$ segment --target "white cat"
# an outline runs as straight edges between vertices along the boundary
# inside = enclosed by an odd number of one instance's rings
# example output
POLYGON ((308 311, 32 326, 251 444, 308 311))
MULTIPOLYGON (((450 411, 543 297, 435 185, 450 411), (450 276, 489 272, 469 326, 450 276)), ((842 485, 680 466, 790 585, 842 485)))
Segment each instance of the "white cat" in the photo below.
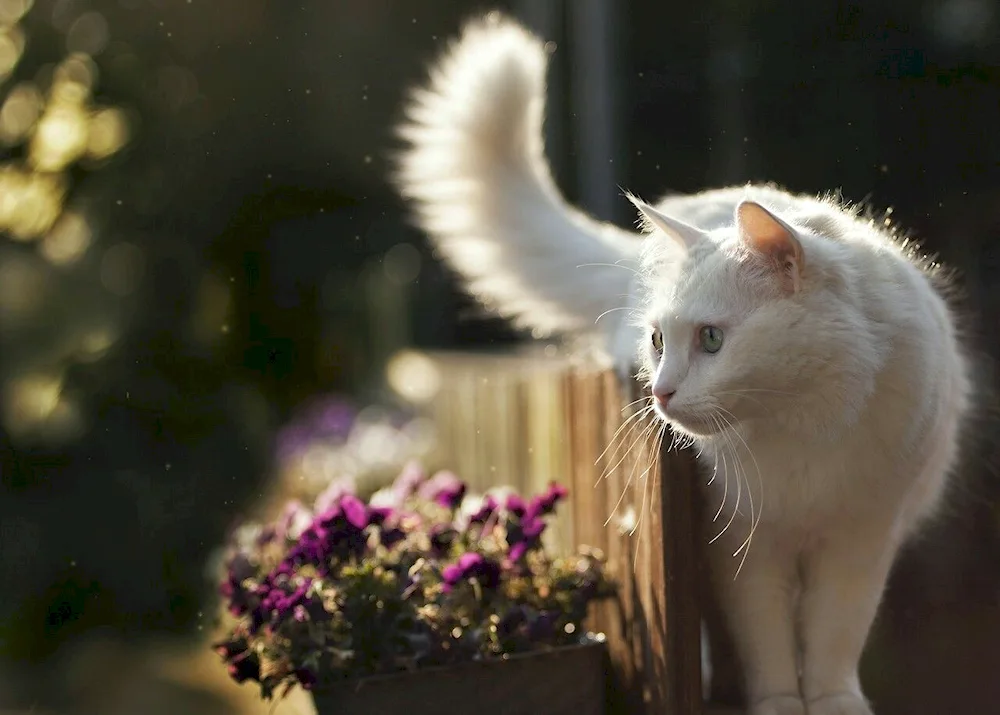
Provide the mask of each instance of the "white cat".
POLYGON ((970 379, 950 308, 934 287, 934 266, 872 221, 830 199, 792 195, 772 187, 748 186, 667 198, 654 207, 633 198, 646 223, 646 237, 595 222, 562 201, 544 159, 542 141, 546 55, 542 41, 495 14, 470 24, 432 72, 430 86, 416 92, 408 110, 398 183, 441 255, 463 276, 472 292, 497 311, 539 331, 575 334, 592 330, 598 316, 625 305, 642 317, 640 322, 609 313, 608 346, 621 363, 634 365, 635 343, 660 416, 698 446, 704 464, 711 514, 713 572, 743 666, 752 715, 867 715, 871 712, 859 685, 858 662, 898 548, 939 503, 957 452, 957 437, 969 403, 970 379))

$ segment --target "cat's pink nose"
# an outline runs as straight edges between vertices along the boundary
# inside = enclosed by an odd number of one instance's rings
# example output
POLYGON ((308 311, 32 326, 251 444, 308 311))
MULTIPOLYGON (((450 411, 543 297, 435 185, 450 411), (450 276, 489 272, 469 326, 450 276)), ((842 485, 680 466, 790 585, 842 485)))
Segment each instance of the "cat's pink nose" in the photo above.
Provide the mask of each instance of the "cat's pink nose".
POLYGON ((671 399, 675 394, 675 390, 654 389, 653 394, 655 401, 662 407, 666 407, 671 399))

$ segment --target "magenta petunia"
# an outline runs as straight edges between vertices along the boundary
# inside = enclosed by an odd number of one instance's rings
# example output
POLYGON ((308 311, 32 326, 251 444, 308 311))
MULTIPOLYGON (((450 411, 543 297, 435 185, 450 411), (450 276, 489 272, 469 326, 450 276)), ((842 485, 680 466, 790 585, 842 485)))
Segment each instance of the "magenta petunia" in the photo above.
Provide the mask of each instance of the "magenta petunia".
POLYGON ((314 511, 318 513, 326 511, 343 501, 346 496, 354 497, 355 493, 355 486, 352 479, 339 479, 333 481, 326 489, 317 496, 314 502, 314 511))
POLYGON ((346 494, 341 497, 339 504, 348 522, 357 529, 363 529, 369 525, 369 516, 368 507, 358 498, 351 494, 346 494))
POLYGON ((533 498, 529 504, 525 513, 526 517, 537 517, 549 514, 553 512, 557 504, 568 496, 568 490, 562 485, 552 481, 547 489, 543 494, 533 498))
POLYGON ((405 500, 414 494, 427 478, 426 473, 421 465, 415 462, 410 462, 402 470, 393 483, 391 488, 400 500, 405 500))
POLYGON ((467 491, 467 485, 453 473, 448 471, 440 471, 420 486, 418 494, 421 498, 435 502, 449 509, 456 509, 461 503, 467 491))
POLYGON ((519 517, 523 516, 526 513, 527 505, 525 501, 520 495, 514 494, 509 494, 506 498, 504 506, 506 511, 519 517))
POLYGON ((450 590, 463 581, 475 578, 480 585, 488 589, 495 589, 499 583, 501 570, 498 563, 475 552, 468 552, 459 557, 457 563, 449 565, 442 570, 442 578, 445 590, 450 590))

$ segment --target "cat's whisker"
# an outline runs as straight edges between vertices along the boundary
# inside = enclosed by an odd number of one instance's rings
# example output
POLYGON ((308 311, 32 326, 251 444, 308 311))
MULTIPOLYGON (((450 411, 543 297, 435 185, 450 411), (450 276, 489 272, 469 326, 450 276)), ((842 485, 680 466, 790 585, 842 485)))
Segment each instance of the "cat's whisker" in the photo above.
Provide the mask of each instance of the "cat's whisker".
POLYGON ((629 532, 630 536, 634 535, 636 531, 640 528, 644 516, 646 500, 646 496, 648 488, 648 480, 642 484, 642 498, 638 517, 629 532))
POLYGON ((629 310, 636 313, 635 309, 630 306, 623 306, 609 309, 600 314, 594 321, 595 325, 599 322, 600 319, 609 314, 615 312, 625 310, 629 310))
MULTIPOLYGON (((652 448, 650 454, 650 463, 644 474, 648 474, 658 462, 658 460, 664 435, 667 428, 667 423, 662 420, 656 437, 652 442, 652 448)), ((655 470, 653 479, 646 479, 643 489, 643 499, 638 520, 631 530, 630 535, 634 533, 640 527, 645 511, 646 495, 647 491, 656 488, 655 477, 659 470, 655 470)), ((637 568, 639 552, 642 541, 642 532, 640 531, 636 542, 636 546, 633 558, 633 569, 637 568)), ((652 501, 650 501, 650 508, 652 508, 652 501)))
MULTIPOLYGON (((595 466, 604 458, 608 450, 614 445, 616 440, 624 429, 632 422, 638 419, 641 423, 641 418, 645 415, 650 413, 655 407, 651 404, 644 408, 638 410, 628 417, 624 419, 622 423, 611 438, 607 447, 602 452, 594 462, 595 466)), ((608 458, 611 459, 617 451, 617 450, 608 458)))
POLYGON ((651 405, 653 399, 651 395, 646 395, 630 402, 623 406, 621 411, 624 412, 628 410, 632 406, 642 402, 645 402, 651 405))
MULTIPOLYGON (((634 477, 635 471, 638 465, 638 461, 636 461, 626 480, 626 482, 618 499, 604 523, 605 528, 609 523, 617 512, 631 484, 634 477)), ((647 441, 649 436, 655 427, 655 423, 651 423, 643 432, 640 436, 640 440, 644 437, 647 441)), ((639 476, 640 481, 649 470, 648 469, 639 476)))
MULTIPOLYGON (((750 530, 746 539, 734 553, 734 557, 743 550, 743 555, 736 573, 737 578, 741 571, 749 552, 749 548, 763 513, 763 481, 759 465, 752 450, 739 432, 725 416, 727 413, 733 420, 737 419, 732 413, 720 407, 720 416, 729 424, 733 433, 741 441, 756 469, 760 488, 760 505, 756 515, 754 509, 752 489, 748 479, 747 480, 747 489, 750 502, 751 522, 750 530)), ((747 478, 745 473, 743 478, 747 478)))
MULTIPOLYGON (((721 454, 723 462, 724 488, 723 496, 718 510, 712 520, 713 524, 717 521, 725 506, 728 497, 729 481, 729 470, 726 458, 725 451, 722 451, 717 454, 721 454)), ((718 425, 719 423, 720 434, 724 431, 721 424, 713 414, 712 418, 718 425)), ((711 539, 709 543, 713 543, 715 539, 711 539)))
POLYGON ((714 460, 713 473, 711 477, 706 484, 706 486, 711 486, 714 482, 717 476, 718 472, 718 452, 714 452, 714 460))
MULTIPOLYGON (((638 443, 639 444, 651 431, 652 427, 656 423, 649 423, 632 440, 629 445, 621 455, 617 462, 605 468, 599 478, 595 487, 612 472, 621 465, 638 443)), ((614 458, 621 446, 634 434, 636 429, 644 423, 641 419, 633 423, 628 432, 622 439, 618 449, 607 459, 609 461, 614 458)), ((648 408, 647 413, 653 408, 648 408)))
POLYGON ((619 262, 611 263, 604 263, 597 262, 593 263, 578 264, 575 268, 591 267, 615 267, 630 271, 636 275, 640 275, 640 273, 637 269, 623 265, 619 262))
MULTIPOLYGON (((656 456, 658 449, 658 445, 661 439, 665 425, 662 421, 652 422, 653 429, 659 428, 657 435, 652 440, 647 437, 646 444, 646 448, 652 450, 649 455, 649 464, 643 475, 648 474, 649 470, 656 464, 656 456)), ((638 519, 629 532, 631 536, 640 527, 644 515, 646 499, 646 494, 649 480, 643 484, 643 496, 638 519)), ((637 459, 636 465, 639 464, 637 459)), ((648 434, 652 434, 651 430, 648 434)))
POLYGON ((651 403, 645 407, 637 410, 623 420, 621 424, 609 440, 608 444, 594 462, 595 466, 600 461, 611 447, 615 440, 628 425, 632 421, 650 413, 654 408, 651 403))
MULTIPOLYGON (((738 457, 737 451, 729 434, 732 430, 732 426, 721 413, 716 412, 716 417, 726 424, 727 428, 721 432, 731 452, 733 459, 733 468, 735 473, 737 490, 736 503, 730 516, 729 520, 719 533, 708 542, 713 543, 726 533, 739 514, 739 509, 742 497, 742 488, 745 481, 749 492, 749 483, 745 475, 741 462, 738 457)), ((738 551, 732 555, 735 557, 738 551)))

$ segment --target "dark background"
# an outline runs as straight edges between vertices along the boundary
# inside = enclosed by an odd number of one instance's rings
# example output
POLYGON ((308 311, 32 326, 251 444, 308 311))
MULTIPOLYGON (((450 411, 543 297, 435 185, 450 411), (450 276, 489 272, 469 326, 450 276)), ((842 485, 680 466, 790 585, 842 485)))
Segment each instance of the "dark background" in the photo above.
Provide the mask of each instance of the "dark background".
MULTIPOLYGON (((494 349, 525 339, 477 310, 433 258, 386 181, 403 94, 467 15, 493 7, 507 8, 555 42, 547 141, 556 176, 568 198, 623 226, 634 219, 618 186, 649 196, 762 179, 802 192, 841 191, 846 198, 893 210, 892 218, 958 270, 969 317, 968 334, 980 366, 981 407, 959 489, 944 521, 900 564, 876 640, 894 654, 892 668, 869 668, 886 712, 988 712, 1000 701, 994 670, 1000 663, 1000 584, 993 379, 1000 276, 1000 4, 986 0, 779 1, 682 3, 659 0, 485 3, 438 0, 36 0, 21 24, 28 43, 3 96, 18 82, 38 82, 73 48, 89 50, 99 72, 95 100, 128 110, 132 140, 116 158, 69 169, 68 205, 80 207, 93 225, 95 256, 125 241, 141 256, 132 291, 109 296, 98 259, 82 261, 71 274, 45 263, 34 244, 0 236, 0 281, 28 271, 48 297, 19 325, 0 323, 0 382, 5 390, 31 370, 57 369, 82 418, 72 434, 42 428, 26 436, 9 419, 0 426, 0 650, 11 664, 45 663, 66 643, 97 628, 125 639, 193 635, 211 596, 203 564, 238 514, 263 494, 269 477, 271 431, 299 402, 319 390, 342 392, 363 400, 388 398, 382 386, 385 360, 400 347, 494 349), (53 349, 76 325, 107 317, 116 324, 116 342, 99 360, 79 361, 53 349)), ((24 148, 14 144, 1 155, 5 164, 21 162, 24 148)))

